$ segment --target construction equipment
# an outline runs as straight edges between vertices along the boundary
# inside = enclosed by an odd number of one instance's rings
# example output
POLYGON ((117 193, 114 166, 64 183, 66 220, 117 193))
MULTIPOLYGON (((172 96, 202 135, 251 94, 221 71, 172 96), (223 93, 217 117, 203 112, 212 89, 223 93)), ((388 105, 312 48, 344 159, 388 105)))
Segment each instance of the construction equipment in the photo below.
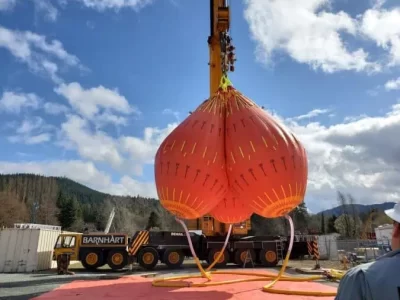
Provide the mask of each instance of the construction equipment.
POLYGON ((57 260, 58 257, 67 254, 72 262, 74 260, 79 260, 86 269, 93 270, 106 264, 113 269, 122 269, 128 262, 128 254, 127 250, 129 239, 126 234, 112 234, 96 233, 92 234, 70 233, 61 233, 58 237, 57 241, 54 247, 53 260, 57 260))
MULTIPOLYGON (((328 275, 310 277, 306 279, 294 278, 289 278, 283 274, 289 261, 290 255, 294 241, 294 226, 292 218, 288 215, 285 216, 290 224, 291 235, 289 243, 279 249, 277 245, 282 245, 282 241, 280 238, 278 244, 275 240, 275 248, 271 250, 264 247, 264 242, 262 237, 240 237, 237 243, 243 244, 243 248, 236 247, 235 241, 233 244, 235 251, 230 253, 233 238, 229 238, 227 248, 222 242, 217 249, 209 249, 208 254, 209 261, 213 252, 214 255, 212 260, 216 260, 206 269, 204 270, 196 256, 195 261, 201 275, 189 275, 158 278, 153 281, 152 285, 159 287, 183 288, 194 287, 203 287, 221 285, 243 282, 258 281, 262 278, 271 282, 267 285, 263 287, 263 291, 278 294, 285 294, 311 296, 335 296, 337 292, 299 291, 289 291, 282 289, 275 289, 274 286, 278 280, 308 281, 325 279, 328 275), (212 266, 216 263, 217 267, 219 263, 224 263, 229 255, 231 259, 233 253, 242 260, 242 264, 246 264, 248 260, 248 252, 253 253, 263 261, 269 262, 277 260, 282 248, 285 248, 285 258, 281 269, 276 277, 270 275, 253 273, 254 278, 249 278, 249 272, 225 272, 211 271, 212 266), (210 277, 215 274, 245 275, 248 278, 212 282, 210 277), (198 277, 207 278, 209 281, 198 283, 184 280, 198 277), (261 245, 261 247, 256 247, 256 245, 261 245)), ((233 71, 235 59, 233 52, 234 48, 231 44, 231 39, 228 34, 230 19, 230 12, 226 0, 210 0, 210 4, 211 34, 208 40, 210 51, 210 93, 213 94, 221 84, 222 87, 229 81, 225 75, 229 71, 233 71)), ((205 232, 213 234, 215 236, 203 237, 211 242, 212 238, 221 238, 225 233, 230 235, 231 231, 231 226, 219 226, 209 230, 210 223, 214 226, 216 221, 209 215, 204 217, 199 222, 191 222, 191 229, 199 230, 203 227, 207 226, 205 232)), ((194 250, 192 247, 191 253, 197 252, 197 256, 201 259, 203 252, 199 249, 194 250)), ((177 219, 185 228, 185 232, 188 236, 187 240, 190 241, 189 233, 184 222, 177 219)), ((307 243, 305 240, 304 244, 305 254, 307 253, 307 243)), ((334 278, 335 274, 333 272, 329 277, 334 278)))
MULTIPOLYGON (((232 39, 229 34, 230 24, 230 10, 227 0, 210 0, 210 34, 208 38, 209 52, 209 75, 210 79, 209 88, 210 95, 213 95, 215 91, 219 88, 223 74, 234 71, 234 64, 236 60, 235 53, 235 48, 232 43, 232 39)), ((189 230, 201 230, 204 235, 209 236, 226 236, 230 224, 221 223, 208 214, 198 219, 185 221, 186 225, 189 230)), ((244 222, 233 225, 231 235, 235 237, 242 237, 247 236, 252 228, 250 218, 244 222)), ((291 257, 299 256, 307 254, 307 238, 295 243, 293 252, 291 257)))
MULTIPOLYGON (((121 269, 130 262, 136 262, 146 269, 152 269, 160 262, 171 268, 179 267, 186 257, 192 256, 188 242, 184 232, 153 231, 143 230, 135 233, 129 243, 127 235, 109 234, 62 234, 57 242, 54 252, 54 258, 63 253, 71 253, 71 260, 80 260, 86 269, 95 269, 107 263, 113 269, 121 269), (115 242, 117 236, 119 243, 115 242)), ((221 267, 229 263, 234 263, 241 266, 248 260, 269 267, 276 266, 281 259, 286 255, 289 245, 287 237, 271 236, 248 236, 248 232, 251 228, 251 223, 249 219, 244 222, 234 225, 226 248, 215 267, 221 267)), ((219 86, 222 75, 228 71, 233 71, 235 59, 233 47, 228 33, 230 16, 230 11, 225 0, 210 0, 211 16, 211 33, 208 40, 210 55, 210 93, 212 94, 219 86)), ((193 246, 200 260, 206 260, 210 265, 217 257, 223 247, 229 226, 216 220, 209 214, 199 219, 186 221, 189 230, 201 230, 203 234, 190 233, 193 246)), ((307 237, 297 237, 291 255, 307 255, 307 237), (302 250, 296 252, 296 246, 302 250)))
MULTIPOLYGON (((219 87, 223 74, 229 71, 234 71, 234 64, 236 60, 234 52, 235 48, 232 44, 232 39, 229 35, 230 19, 230 10, 228 6, 227 0, 210 0, 210 36, 208 37, 209 53, 210 95, 214 94, 219 87)), ((196 220, 190 220, 186 222, 187 226, 189 230, 202 230, 203 234, 207 236, 223 236, 227 234, 229 226, 216 220, 210 215, 206 215, 196 220)), ((246 236, 251 229, 251 223, 250 219, 241 223, 233 225, 232 232, 232 236, 246 236)))
MULTIPOLYGON (((59 236, 54 248, 53 261, 61 255, 67 254, 71 260, 79 260, 87 270, 94 270, 106 264, 112 269, 116 270, 124 268, 129 263, 137 262, 142 267, 149 270, 154 268, 160 262, 171 268, 176 268, 182 265, 185 258, 192 256, 187 239, 184 232, 156 231, 141 230, 135 233, 131 240, 124 234, 108 234, 98 233, 94 234, 64 233, 59 236)), ((229 263, 234 263, 241 266, 251 255, 251 261, 261 264, 266 267, 275 267, 285 254, 283 249, 287 249, 287 243, 278 236, 261 236, 257 237, 231 238, 223 255, 215 266, 222 267, 229 263)), ((219 236, 209 237, 191 232, 191 241, 200 260, 204 260, 211 264, 219 253, 224 243, 224 237, 219 236)))
MULTIPOLYGON (((135 257, 140 266, 146 269, 153 269, 159 261, 165 264, 170 268, 175 268, 181 266, 185 257, 191 257, 192 255, 184 232, 161 232, 157 231, 151 232, 145 231, 141 231, 136 233, 132 240, 131 246, 129 250, 130 255, 135 257)), ((222 256, 216 264, 215 267, 224 267, 229 263, 233 263, 242 266, 246 260, 248 253, 251 255, 251 260, 266 267, 274 267, 282 258, 282 253, 280 249, 286 246, 279 236, 266 236, 264 237, 251 237, 232 239, 229 240, 228 245, 222 256)), ((209 237, 191 232, 190 234, 192 243, 196 253, 200 260, 205 260, 210 266, 218 255, 224 243, 224 237, 209 237)))
MULTIPOLYGON (((189 230, 201 230, 205 236, 222 236, 226 235, 229 227, 229 224, 222 223, 213 218, 211 215, 206 215, 198 219, 185 221, 186 224, 189 230)), ((233 225, 232 232, 232 236, 247 236, 249 231, 251 228, 251 223, 250 218, 244 222, 238 223, 233 225)))

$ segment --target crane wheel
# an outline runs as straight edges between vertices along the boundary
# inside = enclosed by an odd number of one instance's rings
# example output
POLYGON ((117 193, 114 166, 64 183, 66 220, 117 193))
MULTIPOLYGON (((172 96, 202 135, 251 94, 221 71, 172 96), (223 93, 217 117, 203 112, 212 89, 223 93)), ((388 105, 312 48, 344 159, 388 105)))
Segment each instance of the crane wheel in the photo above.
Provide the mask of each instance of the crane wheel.
POLYGON ((162 261, 170 268, 177 268, 181 266, 183 262, 185 257, 183 252, 180 250, 167 249, 164 253, 162 261))
POLYGON ((104 264, 103 259, 103 253, 97 250, 89 250, 82 253, 82 255, 81 262, 85 269, 90 270, 94 270, 103 265, 104 264))
POLYGON ((267 249, 262 249, 259 254, 259 259, 262 265, 266 267, 274 267, 277 265, 278 261, 278 259, 277 254, 275 250, 267 249))
POLYGON ((256 259, 256 255, 254 250, 252 249, 236 249, 234 253, 234 260, 235 264, 242 266, 245 264, 245 261, 247 257, 246 267, 248 265, 251 265, 251 261, 253 261, 253 265, 255 263, 256 259))
POLYGON ((107 263, 109 267, 113 270, 119 270, 123 268, 127 265, 128 258, 127 256, 127 252, 122 249, 117 249, 109 252, 107 259, 107 263))
MULTIPOLYGON (((224 253, 220 259, 214 266, 218 268, 226 266, 229 261, 229 254, 227 250, 225 250, 224 253)), ((207 260, 207 262, 210 266, 218 256, 221 250, 219 249, 211 249, 209 252, 207 260)))
POLYGON ((150 270, 154 268, 157 264, 159 260, 159 255, 156 249, 149 247, 144 247, 138 254, 138 262, 140 266, 148 270, 150 270))

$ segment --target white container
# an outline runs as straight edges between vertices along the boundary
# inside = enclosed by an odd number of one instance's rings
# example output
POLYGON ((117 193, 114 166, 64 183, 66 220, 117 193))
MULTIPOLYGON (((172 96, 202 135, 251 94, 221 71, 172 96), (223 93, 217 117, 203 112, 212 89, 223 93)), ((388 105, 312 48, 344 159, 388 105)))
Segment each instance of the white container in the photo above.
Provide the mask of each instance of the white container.
POLYGON ((0 273, 19 273, 32 272, 50 269, 52 266, 52 259, 53 249, 58 236, 62 232, 59 230, 35 229, 29 229, 9 228, 0 231, 0 273))
POLYGON ((322 259, 327 259, 331 260, 338 259, 338 255, 337 238, 340 234, 332 233, 332 234, 322 235, 321 234, 318 238, 318 245, 320 257, 322 259))
POLYGON ((392 238, 393 226, 392 224, 384 224, 386 225, 381 225, 376 228, 375 229, 376 238, 378 245, 387 244, 391 241, 392 238))
POLYGON ((23 229, 42 229, 53 230, 57 230, 61 231, 61 226, 49 225, 38 224, 28 223, 14 223, 14 228, 23 229))

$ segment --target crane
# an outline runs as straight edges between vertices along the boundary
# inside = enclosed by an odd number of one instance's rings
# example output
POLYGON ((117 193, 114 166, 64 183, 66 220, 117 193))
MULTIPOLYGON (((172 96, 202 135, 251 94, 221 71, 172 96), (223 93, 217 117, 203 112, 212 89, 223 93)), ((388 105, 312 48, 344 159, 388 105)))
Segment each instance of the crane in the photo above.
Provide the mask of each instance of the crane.
MULTIPOLYGON (((210 0, 210 36, 208 37, 209 55, 209 60, 210 96, 214 94, 218 89, 223 75, 234 71, 234 64, 236 60, 234 52, 235 48, 232 44, 232 40, 229 34, 230 24, 230 8, 227 0, 210 0)), ((210 215, 206 215, 196 220, 188 220, 187 225, 189 230, 202 230, 203 234, 207 236, 224 235, 227 233, 229 226, 216 220, 210 215)), ((251 227, 250 218, 244 222, 234 225, 232 231, 232 235, 247 235, 251 227)))

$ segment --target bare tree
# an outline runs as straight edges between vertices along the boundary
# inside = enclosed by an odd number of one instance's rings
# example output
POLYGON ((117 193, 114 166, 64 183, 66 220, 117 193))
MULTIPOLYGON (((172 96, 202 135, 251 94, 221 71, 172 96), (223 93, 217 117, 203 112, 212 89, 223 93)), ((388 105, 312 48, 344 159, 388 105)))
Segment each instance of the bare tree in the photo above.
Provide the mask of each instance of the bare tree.
POLYGON ((26 208, 25 204, 18 200, 18 197, 12 194, 2 191, 4 192, 0 192, 0 226, 12 227, 14 223, 27 222, 29 219, 29 213, 26 208))
POLYGON ((361 221, 359 217, 353 218, 352 216, 346 215, 340 215, 335 221, 335 228, 340 235, 345 238, 357 238, 360 236, 361 230, 361 221), (358 230, 348 230, 347 226, 348 222, 350 224, 351 228, 358 228, 358 230))
POLYGON ((339 190, 338 192, 338 198, 340 206, 341 206, 343 218, 343 224, 344 228, 343 229, 345 233, 344 235, 347 237, 351 236, 351 222, 350 220, 348 200, 339 190))
MULTIPOLYGON (((359 218, 358 212, 356 211, 355 204, 355 200, 350 193, 347 196, 351 211, 351 215, 353 220, 355 220, 358 218, 359 218)), ((355 233, 360 231, 361 227, 360 229, 361 223, 359 222, 354 222, 354 227, 352 227, 351 226, 350 231, 353 231, 354 235, 355 236, 356 236, 355 233)))

